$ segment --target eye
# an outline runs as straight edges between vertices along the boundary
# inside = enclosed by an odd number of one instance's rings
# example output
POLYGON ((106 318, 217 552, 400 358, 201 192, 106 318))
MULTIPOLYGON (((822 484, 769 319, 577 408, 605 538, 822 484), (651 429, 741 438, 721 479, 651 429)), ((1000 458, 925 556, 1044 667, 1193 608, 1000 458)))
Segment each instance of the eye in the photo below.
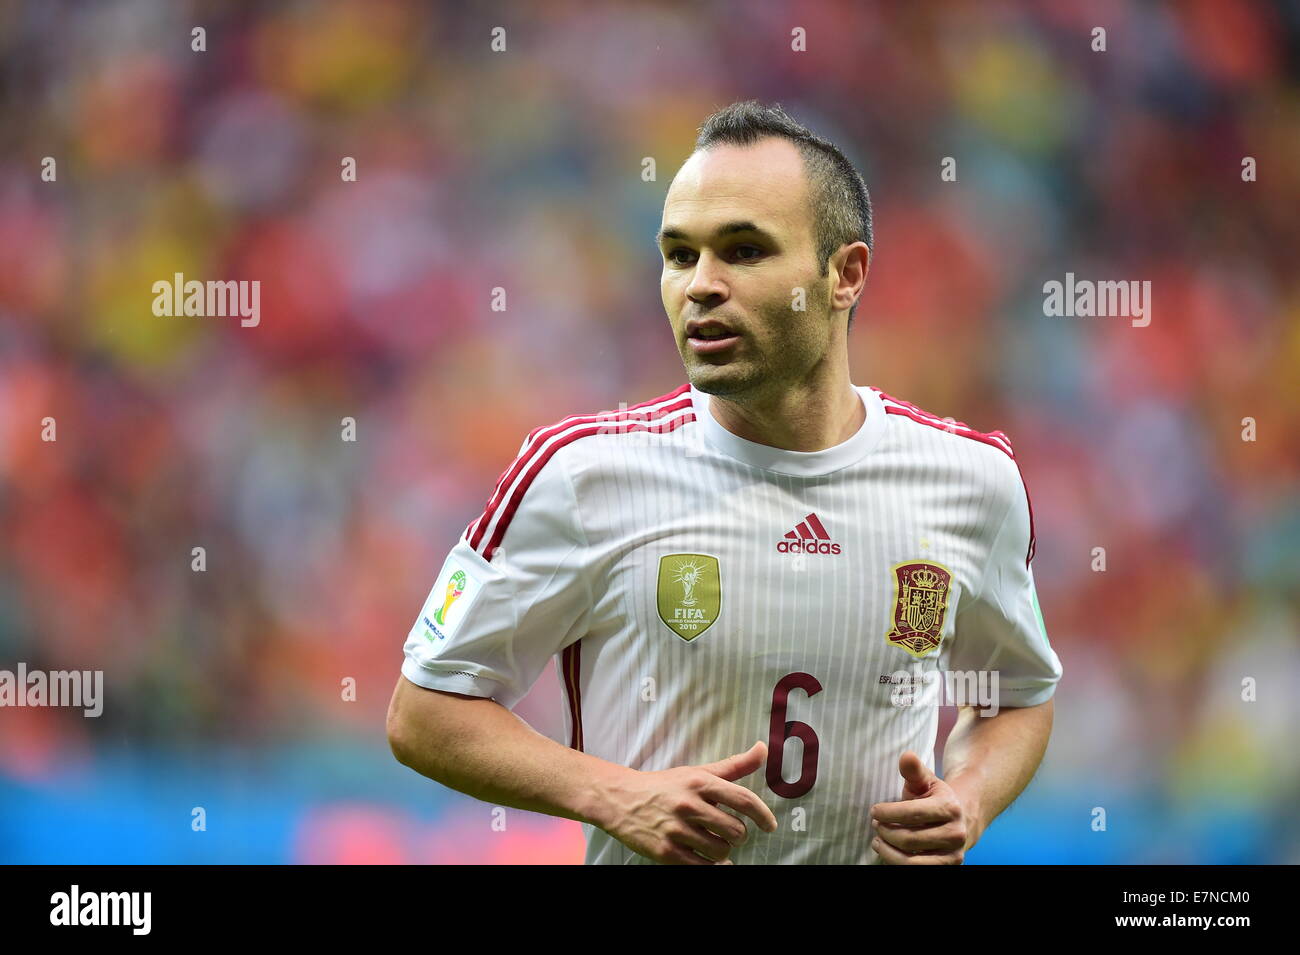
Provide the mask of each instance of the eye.
MULTIPOLYGON (((732 254, 740 261, 752 261, 763 256, 764 250, 760 247, 754 245, 747 244, 733 247, 732 254), (748 250, 754 254, 751 255, 743 254, 744 250, 748 250)), ((689 256, 693 255, 689 249, 678 247, 666 253, 665 258, 668 263, 678 265, 690 264, 690 260, 684 260, 677 257, 681 252, 689 256)))

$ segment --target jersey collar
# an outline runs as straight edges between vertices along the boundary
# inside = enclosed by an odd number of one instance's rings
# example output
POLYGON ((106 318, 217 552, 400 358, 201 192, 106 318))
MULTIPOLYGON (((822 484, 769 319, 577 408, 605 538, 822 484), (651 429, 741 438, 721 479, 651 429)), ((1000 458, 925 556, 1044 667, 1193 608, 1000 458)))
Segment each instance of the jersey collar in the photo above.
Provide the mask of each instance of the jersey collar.
POLYGON ((695 415, 709 443, 724 454, 755 467, 795 476, 817 476, 833 472, 860 461, 876 446, 886 429, 886 411, 877 393, 867 386, 852 386, 861 397, 866 410, 866 417, 859 431, 840 444, 820 451, 803 452, 781 449, 743 439, 729 431, 716 420, 709 406, 710 396, 691 385, 690 390, 695 415))

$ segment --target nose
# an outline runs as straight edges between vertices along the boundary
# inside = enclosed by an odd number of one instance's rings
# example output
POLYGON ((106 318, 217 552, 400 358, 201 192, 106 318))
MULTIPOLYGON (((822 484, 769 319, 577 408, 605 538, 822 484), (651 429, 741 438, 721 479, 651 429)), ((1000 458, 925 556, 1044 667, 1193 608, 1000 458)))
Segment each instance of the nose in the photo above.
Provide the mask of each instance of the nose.
POLYGON ((700 254, 693 270, 691 280, 686 289, 686 295, 692 301, 698 304, 703 304, 717 297, 725 298, 728 294, 728 288, 722 280, 723 264, 709 252, 705 251, 700 254))

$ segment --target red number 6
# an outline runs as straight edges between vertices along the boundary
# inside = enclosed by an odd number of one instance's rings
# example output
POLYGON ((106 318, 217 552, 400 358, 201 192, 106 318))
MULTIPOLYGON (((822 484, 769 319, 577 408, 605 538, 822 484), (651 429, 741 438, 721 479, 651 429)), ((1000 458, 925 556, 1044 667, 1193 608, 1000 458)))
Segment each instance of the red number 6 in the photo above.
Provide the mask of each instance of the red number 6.
POLYGON ((806 794, 816 782, 819 745, 818 737, 810 726, 800 721, 785 721, 788 695, 792 689, 803 689, 810 698, 823 689, 817 678, 803 672, 786 674, 775 686, 772 699, 768 744, 769 754, 766 769, 766 779, 771 791, 784 798, 795 798, 806 794), (786 782, 782 777, 783 750, 790 736, 798 737, 803 742, 802 772, 795 782, 786 782))

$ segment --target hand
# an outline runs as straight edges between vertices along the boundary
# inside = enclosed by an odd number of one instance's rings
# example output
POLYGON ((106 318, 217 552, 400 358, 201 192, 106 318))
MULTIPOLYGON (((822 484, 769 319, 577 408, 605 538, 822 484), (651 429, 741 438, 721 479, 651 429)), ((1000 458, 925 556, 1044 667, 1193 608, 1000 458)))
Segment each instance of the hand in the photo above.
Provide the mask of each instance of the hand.
POLYGON ((767 760, 767 746, 760 741, 747 751, 712 763, 654 771, 629 770, 601 784, 603 809, 601 816, 611 822, 600 827, 629 848, 660 863, 693 865, 734 864, 727 858, 733 846, 745 843, 749 837, 745 820, 722 810, 719 805, 727 806, 754 820, 767 833, 778 828, 774 813, 751 791, 731 781, 756 772, 767 760))
POLYGON ((876 803, 870 810, 876 833, 871 846, 887 864, 963 864, 965 850, 975 841, 968 841, 977 817, 955 789, 933 773, 914 752, 908 751, 900 757, 899 768, 905 782, 902 802, 876 803))

